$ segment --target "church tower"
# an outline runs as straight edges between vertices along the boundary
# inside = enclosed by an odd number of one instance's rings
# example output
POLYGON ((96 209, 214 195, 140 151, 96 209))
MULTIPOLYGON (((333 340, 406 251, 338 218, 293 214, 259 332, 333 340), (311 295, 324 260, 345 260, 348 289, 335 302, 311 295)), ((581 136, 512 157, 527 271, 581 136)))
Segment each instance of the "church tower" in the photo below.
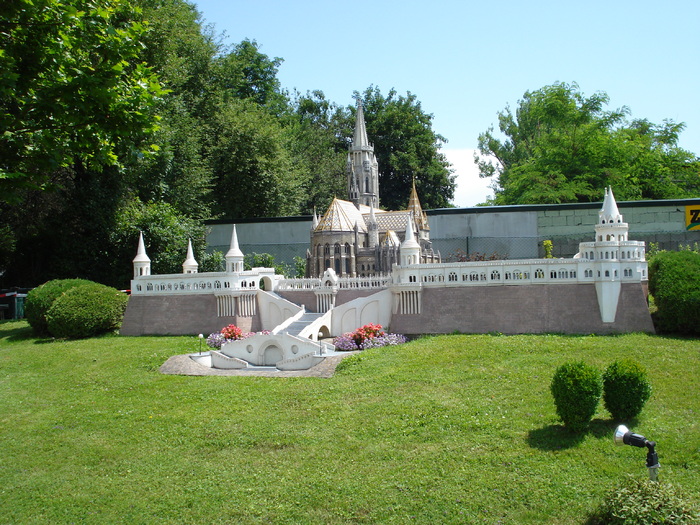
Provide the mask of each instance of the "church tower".
POLYGON ((362 103, 358 100, 353 142, 349 150, 346 171, 349 200, 359 209, 361 205, 379 208, 379 182, 378 165, 373 147, 368 140, 362 103))

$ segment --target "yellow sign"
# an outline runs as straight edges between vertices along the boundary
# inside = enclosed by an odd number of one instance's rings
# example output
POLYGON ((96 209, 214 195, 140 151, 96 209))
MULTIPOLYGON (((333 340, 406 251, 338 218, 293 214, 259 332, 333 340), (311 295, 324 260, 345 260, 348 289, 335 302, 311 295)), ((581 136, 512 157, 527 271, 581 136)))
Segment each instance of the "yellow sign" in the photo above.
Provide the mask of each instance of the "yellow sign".
POLYGON ((700 205, 690 205, 686 207, 686 214, 685 212, 686 220, 686 228, 688 231, 695 230, 700 230, 700 205))

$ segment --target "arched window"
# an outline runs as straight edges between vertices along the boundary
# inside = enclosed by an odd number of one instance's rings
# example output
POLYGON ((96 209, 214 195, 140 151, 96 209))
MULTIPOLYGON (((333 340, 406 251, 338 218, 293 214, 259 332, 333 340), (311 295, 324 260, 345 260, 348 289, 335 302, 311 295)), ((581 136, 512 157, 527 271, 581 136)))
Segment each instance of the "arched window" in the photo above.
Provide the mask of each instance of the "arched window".
POLYGON ((472 281, 478 281, 478 273, 476 272, 471 272, 469 276, 469 280, 472 281))
POLYGON ((458 281, 456 272, 450 272, 448 278, 448 279, 450 282, 454 282, 458 281))
POLYGON ((493 270, 491 274, 491 280, 499 280, 501 279, 500 274, 501 273, 496 270, 493 270))
POLYGON ((541 268, 537 268, 535 272, 535 279, 543 279, 545 276, 544 272, 541 268))

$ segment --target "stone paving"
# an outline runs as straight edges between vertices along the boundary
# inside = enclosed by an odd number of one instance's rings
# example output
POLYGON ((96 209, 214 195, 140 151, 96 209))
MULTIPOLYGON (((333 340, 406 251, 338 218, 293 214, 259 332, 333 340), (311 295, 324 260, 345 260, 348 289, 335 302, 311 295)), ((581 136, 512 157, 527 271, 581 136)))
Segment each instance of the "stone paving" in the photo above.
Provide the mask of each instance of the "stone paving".
POLYGON ((198 363, 188 355, 179 355, 170 357, 159 369, 161 373, 170 375, 213 376, 271 377, 312 377, 329 378, 333 376, 336 366, 345 357, 358 352, 346 352, 326 357, 321 363, 307 370, 282 371, 272 367, 254 367, 238 370, 227 370, 211 368, 198 363))

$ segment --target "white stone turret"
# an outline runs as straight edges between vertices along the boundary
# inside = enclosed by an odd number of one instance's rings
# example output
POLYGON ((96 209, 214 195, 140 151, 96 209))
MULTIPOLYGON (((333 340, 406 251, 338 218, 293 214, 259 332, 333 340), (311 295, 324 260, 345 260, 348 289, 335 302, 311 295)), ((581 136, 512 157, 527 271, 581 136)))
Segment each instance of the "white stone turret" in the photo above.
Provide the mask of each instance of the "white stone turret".
POLYGON ((230 273, 241 273, 244 269, 244 253, 240 250, 237 237, 237 233, 235 223, 233 226, 230 248, 225 256, 226 262, 226 271, 230 273))
POLYGON ((628 240, 628 233, 629 229, 628 224, 624 222, 616 203, 611 187, 605 189, 605 195, 603 205, 599 213, 599 220, 595 227, 596 235, 596 241, 601 242, 614 241, 623 242, 628 240))
POLYGON ((133 260, 134 278, 137 278, 141 276, 147 276, 151 274, 151 262, 149 257, 147 256, 142 232, 140 232, 136 257, 133 260))
POLYGON ((413 223, 412 216, 409 215, 406 226, 405 238, 400 247, 400 254, 401 266, 404 267, 420 263, 420 257, 421 249, 419 244, 415 239, 413 229, 413 223))
POLYGON ((186 259, 182 265, 184 274, 198 273, 198 264, 194 257, 191 241, 192 239, 188 240, 188 245, 186 259))

